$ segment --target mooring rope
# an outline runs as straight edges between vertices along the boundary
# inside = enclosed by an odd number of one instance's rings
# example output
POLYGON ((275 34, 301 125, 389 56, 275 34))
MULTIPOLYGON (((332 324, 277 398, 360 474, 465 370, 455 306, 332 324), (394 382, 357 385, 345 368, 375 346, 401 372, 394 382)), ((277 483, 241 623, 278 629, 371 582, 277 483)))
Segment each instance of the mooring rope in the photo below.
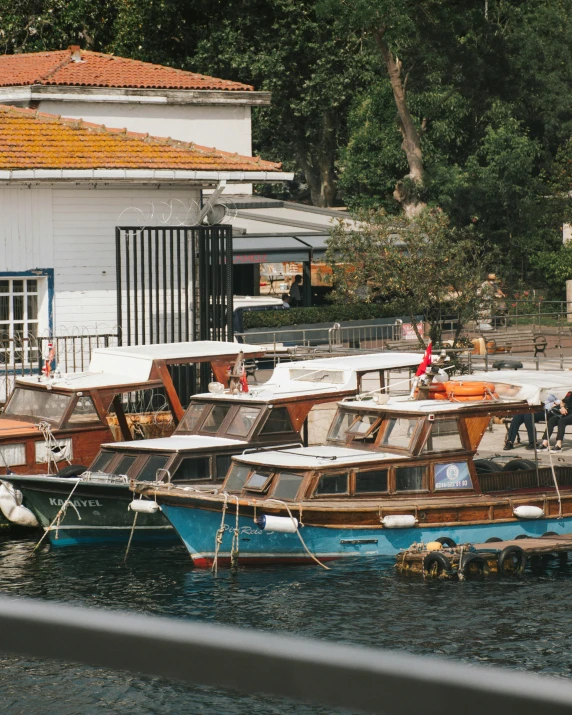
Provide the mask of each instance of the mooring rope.
POLYGON ((224 532, 224 524, 226 512, 228 501, 228 493, 224 491, 223 495, 224 499, 222 513, 221 525, 216 533, 215 540, 215 552, 214 556, 213 563, 211 570, 215 575, 218 573, 218 555, 223 538, 224 532))
POLYGON ((239 548, 239 499, 238 495, 233 495, 236 500, 236 514, 235 527, 233 531, 232 541, 231 546, 231 567, 236 568, 238 564, 239 548))
POLYGON ((561 496, 554 467, 552 456, 552 452, 550 448, 550 440, 548 437, 548 416, 546 408, 545 411, 546 430, 547 440, 547 446, 550 464, 553 479, 558 498, 559 508, 559 512, 558 517, 560 520, 563 516, 562 511, 562 505, 561 496))
POLYGON ((134 518, 129 538, 124 559, 124 563, 126 562, 130 549, 136 525, 139 512, 135 512, 134 518))
MULTIPOLYGON (((55 523, 57 522, 57 528, 59 530, 60 518, 64 517, 73 495, 77 487, 81 483, 82 479, 78 479, 66 500, 59 510, 54 519, 45 531, 41 538, 32 551, 37 551, 44 540, 55 523)), ((81 516, 73 503, 71 505, 75 510, 79 520, 81 520, 81 516)))
MULTIPOLYGON (((303 547, 309 556, 319 565, 326 570, 330 570, 330 568, 324 564, 310 551, 305 542, 301 534, 299 529, 297 527, 296 532, 303 547)), ((272 499, 267 501, 273 501, 280 504, 284 506, 288 513, 293 523, 295 523, 295 519, 292 514, 290 508, 286 502, 276 499, 272 499)))

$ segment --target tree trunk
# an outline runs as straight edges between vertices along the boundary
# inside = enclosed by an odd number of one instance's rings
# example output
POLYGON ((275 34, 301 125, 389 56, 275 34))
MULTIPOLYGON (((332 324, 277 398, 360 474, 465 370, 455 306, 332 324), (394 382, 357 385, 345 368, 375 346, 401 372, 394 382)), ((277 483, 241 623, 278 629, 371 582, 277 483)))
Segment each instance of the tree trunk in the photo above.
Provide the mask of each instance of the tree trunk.
POLYGON ((319 207, 334 206, 337 192, 337 178, 335 170, 337 127, 335 114, 329 110, 325 110, 322 116, 322 128, 320 140, 318 146, 312 147, 311 151, 306 151, 307 147, 300 147, 296 153, 296 158, 304 173, 311 195, 312 204, 319 207))
POLYGON ((420 136, 410 114, 405 95, 405 90, 401 77, 401 64, 398 59, 393 56, 384 38, 386 28, 382 28, 374 33, 377 45, 384 60, 392 88, 395 102, 400 122, 400 129, 403 138, 402 147, 405 153, 409 167, 409 173, 404 180, 398 182, 394 192, 394 198, 401 204, 406 216, 412 217, 418 214, 427 205, 418 199, 417 192, 423 187, 424 173, 420 136))

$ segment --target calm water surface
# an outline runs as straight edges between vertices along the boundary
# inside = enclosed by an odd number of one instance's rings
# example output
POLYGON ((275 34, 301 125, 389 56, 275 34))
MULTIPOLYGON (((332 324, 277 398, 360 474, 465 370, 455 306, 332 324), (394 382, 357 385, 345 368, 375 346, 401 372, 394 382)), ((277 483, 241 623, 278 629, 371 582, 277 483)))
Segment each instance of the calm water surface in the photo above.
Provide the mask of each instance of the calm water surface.
MULTIPOLYGON (((392 561, 369 560, 334 564, 329 572, 313 566, 244 569, 234 573, 224 570, 217 576, 193 568, 184 548, 157 549, 134 547, 124 565, 124 549, 103 548, 47 550, 32 555, 32 541, 7 541, 0 543, 0 593, 101 608, 109 608, 273 631, 449 658, 459 661, 503 666, 569 678, 572 672, 572 568, 514 581, 439 583, 396 577, 392 561)), ((178 714, 319 715, 335 712, 330 708, 301 705, 266 696, 252 696, 206 687, 184 685, 164 679, 136 676, 95 668, 0 656, 0 709, 2 713, 35 715, 118 714, 178 714)))

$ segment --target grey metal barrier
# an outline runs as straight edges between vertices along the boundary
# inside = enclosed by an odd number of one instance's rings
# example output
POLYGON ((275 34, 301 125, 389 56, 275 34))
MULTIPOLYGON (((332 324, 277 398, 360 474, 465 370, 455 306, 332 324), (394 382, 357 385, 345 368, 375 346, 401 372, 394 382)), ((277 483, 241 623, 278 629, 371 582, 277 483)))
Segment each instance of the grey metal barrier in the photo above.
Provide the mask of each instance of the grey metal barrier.
MULTIPOLYGON (((60 605, 25 599, 18 600, 0 597, 0 651, 38 658, 56 659, 256 693, 264 693, 372 713, 403 715, 420 712, 426 715, 457 715, 460 708, 464 715, 500 714, 508 715, 557 715, 572 713, 572 685, 559 679, 487 667, 463 665, 437 659, 222 626, 192 623, 179 620, 60 605)), ((25 694, 21 696, 25 712, 25 694)))

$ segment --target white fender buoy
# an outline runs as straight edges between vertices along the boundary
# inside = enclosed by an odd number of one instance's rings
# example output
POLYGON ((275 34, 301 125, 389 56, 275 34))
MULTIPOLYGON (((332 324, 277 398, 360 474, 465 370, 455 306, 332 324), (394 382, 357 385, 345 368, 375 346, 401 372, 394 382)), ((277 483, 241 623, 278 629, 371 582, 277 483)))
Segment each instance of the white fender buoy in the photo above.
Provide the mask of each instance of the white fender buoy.
POLYGON ((264 531, 284 533, 295 533, 298 529, 299 524, 296 518, 285 517, 269 515, 260 515, 255 521, 258 527, 264 531))
POLYGON ((156 513, 160 508, 158 503, 154 501, 145 500, 137 499, 139 500, 134 500, 130 503, 128 508, 133 511, 137 513, 152 514, 156 513))
POLYGON ((417 521, 414 515, 387 515, 381 519, 382 525, 386 528, 409 528, 414 527, 417 521))
POLYGON ((20 526, 31 527, 38 527, 39 523, 33 512, 26 507, 22 505, 22 493, 15 489, 11 483, 2 481, 0 484, 0 510, 5 517, 11 522, 20 526))
POLYGON ((544 516, 544 512, 542 508, 536 506, 526 505, 521 505, 514 508, 513 513, 517 518, 524 519, 538 519, 544 516))

